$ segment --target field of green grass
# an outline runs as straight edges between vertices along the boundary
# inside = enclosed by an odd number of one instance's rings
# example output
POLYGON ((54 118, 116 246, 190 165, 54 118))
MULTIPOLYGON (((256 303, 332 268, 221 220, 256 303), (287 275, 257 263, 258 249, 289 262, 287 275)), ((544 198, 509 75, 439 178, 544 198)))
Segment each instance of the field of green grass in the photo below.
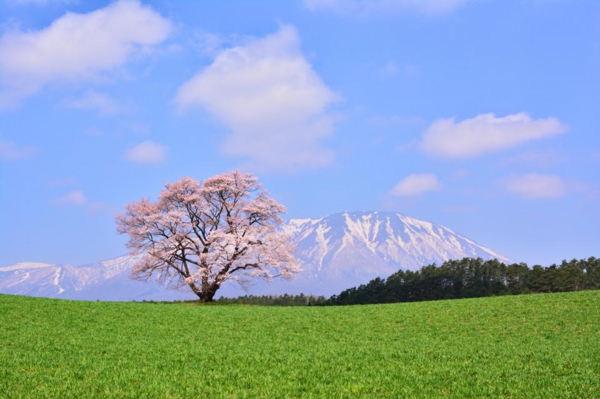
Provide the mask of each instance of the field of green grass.
POLYGON ((80 302, 0 295, 0 397, 64 398, 113 397, 144 398, 294 398, 503 397, 600 398, 600 290, 575 293, 534 295, 381 305, 337 307, 298 307, 218 306, 178 304, 80 302))

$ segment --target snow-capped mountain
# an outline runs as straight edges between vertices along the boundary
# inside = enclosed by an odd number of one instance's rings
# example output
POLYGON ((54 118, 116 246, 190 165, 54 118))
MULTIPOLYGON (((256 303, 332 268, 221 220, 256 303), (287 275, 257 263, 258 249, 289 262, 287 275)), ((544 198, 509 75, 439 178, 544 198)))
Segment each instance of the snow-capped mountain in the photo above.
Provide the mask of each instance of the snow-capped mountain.
POLYGON ((302 261, 304 271, 296 280, 295 285, 303 288, 307 292, 330 295, 345 289, 365 283, 376 277, 386 277, 399 270, 418 270, 421 266, 433 263, 440 264, 449 259, 460 259, 467 257, 490 259, 495 258, 506 263, 512 260, 445 227, 399 214, 387 212, 344 212, 317 219, 291 219, 286 226, 286 230, 294 235, 297 246, 296 256, 302 261))
MULTIPOLYGON (((245 291, 234 285, 225 286, 219 291, 219 295, 232 296, 251 294, 296 294, 301 292, 329 296, 345 289, 365 283, 376 277, 386 277, 400 269, 416 270, 424 265, 468 257, 495 258, 504 262, 513 261, 445 227, 395 213, 381 212, 344 212, 317 219, 292 219, 284 226, 284 230, 293 235, 297 245, 296 255, 300 259, 304 271, 291 281, 276 280, 270 285, 260 282, 255 283, 245 291)), ((0 267, 0 292, 15 294, 75 299, 100 300, 159 300, 194 299, 194 295, 184 291, 173 291, 154 283, 147 283, 131 280, 128 276, 136 257, 126 256, 86 266, 55 265, 42 263, 21 263, 6 267, 0 267)))
POLYGON ((190 295, 171 290, 166 290, 158 284, 140 282, 130 279, 130 271, 137 257, 125 256, 89 265, 82 266, 58 265, 43 263, 20 263, 7 267, 0 267, 0 293, 71 299, 121 301, 132 300, 172 300, 186 298, 190 295))

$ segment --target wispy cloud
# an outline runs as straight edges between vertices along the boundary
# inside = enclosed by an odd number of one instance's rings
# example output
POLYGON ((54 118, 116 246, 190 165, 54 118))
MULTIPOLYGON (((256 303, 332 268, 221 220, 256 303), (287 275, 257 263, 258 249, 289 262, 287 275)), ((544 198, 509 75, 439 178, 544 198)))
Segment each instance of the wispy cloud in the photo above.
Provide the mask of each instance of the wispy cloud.
POLYGON ((200 30, 196 30, 190 35, 191 37, 189 47, 197 51, 198 55, 214 58, 227 48, 243 45, 253 40, 251 37, 235 34, 226 35, 200 30))
POLYGON ((567 127, 557 119, 553 117, 535 120, 525 113, 520 113, 497 118, 494 114, 484 114, 458 122, 453 118, 436 120, 423 135, 420 145, 421 150, 433 156, 444 158, 466 159, 497 151, 515 147, 526 142, 558 135, 567 131, 567 127))
POLYGON ((66 194, 53 200, 54 205, 61 207, 71 207, 80 208, 92 214, 103 214, 112 216, 118 213, 119 209, 106 202, 98 201, 90 201, 82 190, 74 190, 66 194))
POLYGON ((79 190, 75 190, 68 193, 60 197, 55 199, 54 202, 56 205, 67 206, 75 206, 82 207, 84 206, 89 202, 83 191, 79 190))
POLYGON ((176 98, 180 110, 186 110, 196 106, 203 107, 219 121, 231 129, 231 133, 223 145, 224 153, 248 160, 252 167, 265 170, 290 171, 305 168, 319 167, 330 163, 334 156, 332 151, 323 146, 322 141, 333 133, 335 117, 326 110, 338 97, 324 84, 300 51, 300 41, 296 30, 290 26, 284 26, 277 32, 266 37, 252 40, 248 44, 221 51, 211 65, 201 71, 179 88, 176 98))
POLYGON ((21 146, 14 142, 10 141, 0 140, 0 159, 4 161, 11 161, 31 158, 37 152, 37 148, 30 146, 21 146))
POLYGON ((165 162, 167 157, 168 149, 166 146, 150 141, 145 141, 128 150, 124 155, 125 159, 134 163, 147 164, 160 164, 165 162))
POLYGON ((66 102, 67 106, 74 109, 91 110, 96 111, 104 115, 115 115, 124 111, 125 107, 119 103, 108 94, 91 90, 86 92, 81 97, 66 102))
POLYGON ((500 162, 498 166, 504 166, 519 165, 528 167, 543 168, 548 168, 568 161, 568 157, 564 154, 558 151, 553 150, 539 151, 533 150, 516 154, 500 162))
POLYGON ((10 105, 41 90, 53 82, 94 81, 122 67, 136 56, 146 53, 149 49, 165 40, 171 30, 171 23, 149 7, 141 5, 138 1, 119 1, 101 9, 86 14, 68 13, 54 21, 48 28, 35 31, 23 31, 18 28, 9 29, 0 38, 0 105, 10 105))
POLYGON ((466 5, 469 0, 304 0, 305 5, 311 10, 326 10, 344 14, 348 13, 357 14, 384 14, 398 12, 415 12, 430 15, 450 13, 466 5))
POLYGON ((389 75, 393 75, 397 74, 399 69, 396 63, 391 61, 387 63, 381 68, 381 72, 384 74, 389 75))
POLYGON ((416 65, 412 64, 400 64, 400 65, 393 61, 389 61, 379 69, 382 75, 391 77, 396 76, 400 77, 404 79, 413 79, 419 77, 421 73, 420 69, 416 65))
POLYGON ((532 173, 521 175, 514 175, 506 178, 501 182, 507 192, 528 199, 553 198, 561 197, 567 194, 569 190, 569 184, 559 176, 555 175, 545 174, 532 173))
POLYGON ((423 174, 411 174, 400 181, 394 186, 390 192, 391 196, 402 197, 411 197, 420 195, 432 191, 436 191, 440 189, 441 185, 437 176, 432 173, 425 173, 423 174))

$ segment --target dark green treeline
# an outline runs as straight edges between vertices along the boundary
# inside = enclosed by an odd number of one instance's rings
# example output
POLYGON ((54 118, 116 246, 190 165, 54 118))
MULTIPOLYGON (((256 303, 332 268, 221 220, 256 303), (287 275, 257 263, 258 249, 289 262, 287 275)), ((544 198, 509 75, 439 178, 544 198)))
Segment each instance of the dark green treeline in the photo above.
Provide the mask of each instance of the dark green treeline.
POLYGON ((324 296, 304 295, 305 294, 293 295, 283 294, 285 295, 271 295, 255 296, 251 295, 247 296, 242 296, 235 298, 221 297, 216 300, 217 303, 228 304, 246 304, 257 305, 280 306, 320 306, 326 304, 327 300, 324 296))
POLYGON ((326 301, 326 305, 340 305, 408 302, 510 295, 575 291, 600 289, 600 260, 592 257, 586 260, 563 261, 560 265, 552 265, 546 268, 537 265, 530 268, 524 263, 507 265, 496 260, 483 261, 482 259, 465 258, 461 260, 449 260, 440 266, 432 265, 424 266, 418 271, 398 271, 386 279, 377 278, 364 285, 348 289, 326 301))
POLYGON ((465 258, 461 260, 448 260, 440 266, 433 264, 424 267, 417 271, 399 271, 385 279, 377 278, 364 285, 346 290, 328 299, 322 296, 304 295, 287 295, 243 296, 236 298, 221 297, 215 301, 219 303, 263 305, 274 306, 314 306, 368 304, 423 301, 539 293, 563 292, 600 289, 600 260, 592 257, 588 259, 564 261, 559 265, 544 267, 537 265, 530 268, 524 263, 506 265, 496 260, 485 261, 480 258, 465 258))

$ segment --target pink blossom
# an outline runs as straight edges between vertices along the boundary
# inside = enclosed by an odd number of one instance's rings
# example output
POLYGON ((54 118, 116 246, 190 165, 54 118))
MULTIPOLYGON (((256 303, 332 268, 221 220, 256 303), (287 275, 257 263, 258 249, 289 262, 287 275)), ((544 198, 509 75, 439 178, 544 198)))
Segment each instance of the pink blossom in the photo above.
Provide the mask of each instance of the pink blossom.
POLYGON ((235 171, 220 174, 200 182, 188 177, 167 184, 155 204, 146 199, 127 204, 125 213, 117 216, 117 232, 129 235, 128 247, 135 254, 144 254, 133 268, 132 275, 140 280, 155 276, 165 283, 180 287, 187 285, 203 301, 210 301, 224 282, 235 281, 242 283, 250 278, 262 278, 269 281, 278 276, 290 279, 302 269, 293 255, 295 247, 290 236, 280 230, 282 219, 280 215, 286 211, 285 207, 274 200, 263 190, 253 174, 235 171))

